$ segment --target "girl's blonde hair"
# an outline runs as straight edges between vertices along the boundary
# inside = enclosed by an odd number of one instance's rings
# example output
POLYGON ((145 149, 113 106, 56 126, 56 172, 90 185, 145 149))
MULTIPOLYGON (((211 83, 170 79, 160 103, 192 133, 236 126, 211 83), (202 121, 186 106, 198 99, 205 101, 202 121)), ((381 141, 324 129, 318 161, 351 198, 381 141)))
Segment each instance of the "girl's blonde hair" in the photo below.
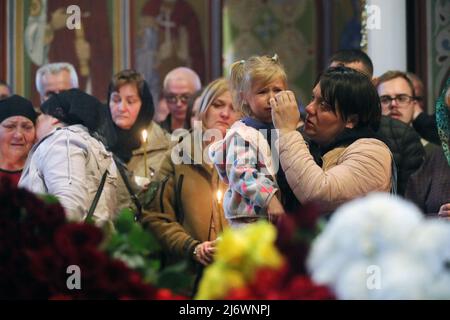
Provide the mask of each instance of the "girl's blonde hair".
POLYGON ((200 104, 199 117, 202 122, 204 121, 206 113, 208 109, 217 97, 221 96, 221 95, 230 90, 229 82, 224 78, 222 77, 215 80, 208 84, 208 85, 204 90, 200 97, 200 104))
POLYGON ((287 76, 277 54, 273 56, 252 56, 246 60, 237 61, 232 64, 229 78, 230 82, 230 87, 233 99, 233 103, 235 110, 246 116, 251 115, 251 110, 245 99, 245 93, 250 92, 253 86, 257 83, 263 86, 268 84, 276 79, 281 78, 286 85, 287 83, 287 76))

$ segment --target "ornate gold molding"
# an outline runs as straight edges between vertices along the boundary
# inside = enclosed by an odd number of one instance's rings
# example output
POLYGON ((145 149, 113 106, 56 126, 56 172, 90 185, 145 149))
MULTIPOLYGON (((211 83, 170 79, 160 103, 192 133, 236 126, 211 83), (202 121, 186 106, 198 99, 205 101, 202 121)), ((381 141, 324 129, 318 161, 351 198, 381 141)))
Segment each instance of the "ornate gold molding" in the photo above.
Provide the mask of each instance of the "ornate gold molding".
POLYGON ((368 38, 367 17, 367 0, 360 0, 361 7, 361 41, 360 46, 361 50, 367 53, 368 47, 368 38))

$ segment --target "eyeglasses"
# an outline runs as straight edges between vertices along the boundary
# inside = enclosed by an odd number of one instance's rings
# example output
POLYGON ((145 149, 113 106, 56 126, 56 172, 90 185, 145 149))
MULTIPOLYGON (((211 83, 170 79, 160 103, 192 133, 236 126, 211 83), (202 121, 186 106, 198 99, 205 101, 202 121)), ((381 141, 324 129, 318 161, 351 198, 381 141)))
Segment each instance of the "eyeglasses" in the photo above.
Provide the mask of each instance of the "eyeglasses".
POLYGON ((186 94, 178 95, 170 94, 166 94, 165 97, 166 101, 171 104, 175 104, 179 101, 184 104, 188 102, 191 96, 191 95, 186 94))
POLYGON ((415 99, 415 97, 409 96, 405 94, 401 94, 394 97, 388 96, 389 95, 384 95, 380 97, 380 101, 383 106, 389 106, 391 105, 393 100, 395 100, 398 106, 405 106, 415 99))

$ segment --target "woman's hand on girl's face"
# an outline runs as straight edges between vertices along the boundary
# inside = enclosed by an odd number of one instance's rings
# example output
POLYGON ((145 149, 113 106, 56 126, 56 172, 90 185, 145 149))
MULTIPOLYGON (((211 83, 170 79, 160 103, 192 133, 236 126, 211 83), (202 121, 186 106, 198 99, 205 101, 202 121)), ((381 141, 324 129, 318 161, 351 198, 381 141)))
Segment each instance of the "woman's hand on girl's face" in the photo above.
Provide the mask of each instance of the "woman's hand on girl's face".
POLYGON ((281 131, 287 132, 296 130, 298 124, 300 120, 300 115, 294 93, 291 91, 282 91, 269 101, 272 108, 272 120, 275 127, 281 131))

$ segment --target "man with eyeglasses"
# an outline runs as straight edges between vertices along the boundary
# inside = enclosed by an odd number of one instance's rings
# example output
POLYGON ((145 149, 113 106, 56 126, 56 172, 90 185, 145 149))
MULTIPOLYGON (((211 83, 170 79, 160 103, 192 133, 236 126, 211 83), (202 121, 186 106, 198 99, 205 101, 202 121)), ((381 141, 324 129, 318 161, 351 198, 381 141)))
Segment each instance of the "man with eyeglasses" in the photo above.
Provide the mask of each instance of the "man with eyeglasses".
POLYGON ((399 120, 409 125, 413 120, 415 103, 417 103, 415 96, 413 85, 405 73, 398 71, 388 71, 379 77, 377 81, 377 89, 380 99, 382 110, 382 114, 399 120))
POLYGON ((186 67, 178 67, 169 72, 166 76, 163 83, 164 97, 169 108, 170 113, 164 122, 161 123, 161 127, 170 133, 179 128, 184 128, 189 98, 201 88, 201 82, 199 77, 195 71, 186 67))
MULTIPOLYGON (((399 71, 389 71, 381 75, 377 80, 377 88, 380 98, 382 109, 382 114, 399 120, 409 125, 411 124, 416 129, 421 126, 417 123, 417 109, 419 109, 419 102, 416 96, 414 85, 406 73, 399 71)), ((428 146, 428 142, 438 140, 436 127, 431 125, 428 129, 429 133, 424 135, 421 131, 417 132, 424 138, 422 141, 426 149, 434 147, 432 145, 428 146)))

